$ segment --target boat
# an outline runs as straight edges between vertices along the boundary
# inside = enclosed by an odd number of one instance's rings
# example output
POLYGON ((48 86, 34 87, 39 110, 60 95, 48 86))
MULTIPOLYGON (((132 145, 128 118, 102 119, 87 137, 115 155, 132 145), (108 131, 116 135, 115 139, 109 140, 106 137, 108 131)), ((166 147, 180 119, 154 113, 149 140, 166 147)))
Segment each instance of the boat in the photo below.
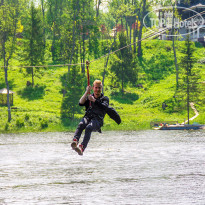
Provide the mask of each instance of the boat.
POLYGON ((153 128, 159 130, 192 130, 205 129, 205 125, 195 124, 175 124, 171 125, 173 124, 170 125, 165 123, 158 127, 153 128))
MULTIPOLYGON (((194 130, 205 129, 205 125, 198 124, 197 122, 192 123, 194 124, 186 124, 187 122, 189 123, 190 120, 194 120, 199 114, 195 107, 194 108, 194 103, 189 103, 191 107, 194 111, 195 112, 195 116, 190 119, 189 118, 189 114, 188 115, 188 120, 183 122, 182 124, 178 123, 178 121, 169 121, 159 122, 161 121, 151 122, 150 125, 152 127, 156 130, 194 130)), ((188 112, 189 113, 189 110, 188 112)))

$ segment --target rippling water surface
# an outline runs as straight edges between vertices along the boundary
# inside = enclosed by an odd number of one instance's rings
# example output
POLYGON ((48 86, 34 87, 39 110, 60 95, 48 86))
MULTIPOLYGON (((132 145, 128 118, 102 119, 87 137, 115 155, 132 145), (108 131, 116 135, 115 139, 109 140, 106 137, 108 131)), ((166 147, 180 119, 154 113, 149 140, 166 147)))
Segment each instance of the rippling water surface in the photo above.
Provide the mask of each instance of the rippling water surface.
POLYGON ((83 156, 79 156, 75 151, 71 150, 70 144, 72 137, 72 133, 40 133, 18 134, 0 134, 0 205, 28 205, 32 204, 43 205, 72 204, 112 204, 159 205, 179 205, 205 205, 205 130, 197 131, 151 131, 123 132, 113 132, 93 133, 88 147, 83 156))

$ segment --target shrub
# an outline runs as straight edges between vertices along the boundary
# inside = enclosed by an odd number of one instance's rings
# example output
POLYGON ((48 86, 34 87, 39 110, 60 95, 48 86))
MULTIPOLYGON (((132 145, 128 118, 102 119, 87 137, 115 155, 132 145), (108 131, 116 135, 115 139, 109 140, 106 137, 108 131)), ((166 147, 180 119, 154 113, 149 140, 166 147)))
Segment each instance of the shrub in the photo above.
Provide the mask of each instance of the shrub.
POLYGON ((29 114, 26 114, 25 116, 25 120, 28 121, 30 117, 29 114))
POLYGON ((9 124, 7 122, 4 129, 6 131, 8 131, 9 128, 9 124))
POLYGON ((17 119, 16 122, 16 126, 19 128, 24 127, 24 123, 23 119, 17 119))
POLYGON ((44 129, 48 127, 48 120, 47 119, 43 119, 40 124, 41 125, 41 129, 44 129))

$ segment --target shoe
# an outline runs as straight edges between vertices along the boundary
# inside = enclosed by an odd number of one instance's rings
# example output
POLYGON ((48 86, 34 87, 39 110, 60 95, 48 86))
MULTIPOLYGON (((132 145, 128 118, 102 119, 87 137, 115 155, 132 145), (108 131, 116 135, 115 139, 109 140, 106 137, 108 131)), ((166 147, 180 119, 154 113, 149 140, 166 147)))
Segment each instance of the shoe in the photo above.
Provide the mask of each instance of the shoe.
POLYGON ((79 147, 77 147, 74 149, 79 155, 83 155, 84 150, 83 145, 79 145, 79 147))
POLYGON ((71 144, 72 149, 75 150, 75 148, 76 148, 78 144, 78 140, 75 138, 74 138, 71 144))

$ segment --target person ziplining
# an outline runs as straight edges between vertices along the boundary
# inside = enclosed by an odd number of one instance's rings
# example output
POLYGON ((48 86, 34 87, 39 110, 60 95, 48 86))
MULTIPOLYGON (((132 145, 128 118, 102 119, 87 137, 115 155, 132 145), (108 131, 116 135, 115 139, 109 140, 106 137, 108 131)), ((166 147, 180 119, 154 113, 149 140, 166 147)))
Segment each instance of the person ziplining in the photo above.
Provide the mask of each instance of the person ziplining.
POLYGON ((83 96, 80 98, 79 103, 80 106, 85 106, 85 114, 84 116, 78 125, 74 135, 73 140, 71 144, 72 149, 76 151, 79 155, 82 155, 86 148, 90 139, 92 131, 93 132, 100 132, 101 134, 101 128, 103 125, 103 121, 106 114, 107 113, 117 124, 121 124, 121 119, 119 115, 115 110, 114 108, 110 107, 109 106, 109 98, 102 93, 102 88, 103 86, 101 80, 94 80, 92 88, 90 84, 89 71, 89 63, 88 61, 86 62, 87 66, 87 72, 88 84, 85 92, 83 96), (84 137, 82 143, 78 146, 81 135, 83 131, 84 129, 85 131, 84 137), (90 94, 91 90, 93 90, 93 94, 90 94))

